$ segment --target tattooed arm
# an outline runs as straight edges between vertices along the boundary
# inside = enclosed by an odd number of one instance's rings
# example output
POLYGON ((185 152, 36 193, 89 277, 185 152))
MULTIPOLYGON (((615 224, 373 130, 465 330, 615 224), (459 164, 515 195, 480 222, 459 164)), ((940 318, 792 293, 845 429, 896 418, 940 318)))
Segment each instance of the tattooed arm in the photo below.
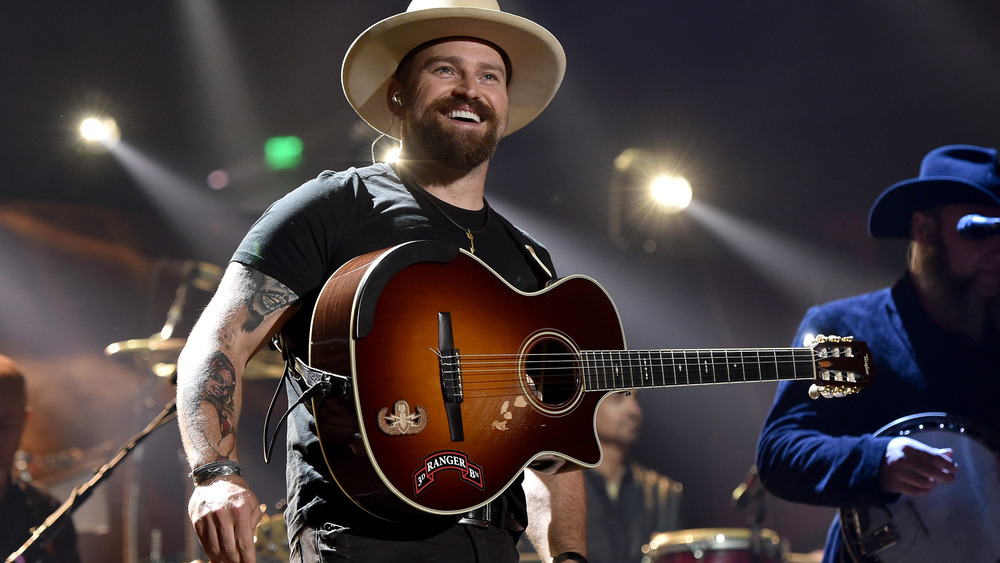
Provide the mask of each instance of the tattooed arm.
MULTIPOLYGON (((225 460, 237 461, 236 435, 242 395, 242 376, 248 361, 272 336, 291 312, 297 296, 281 283, 247 266, 231 262, 217 291, 193 328, 178 361, 177 405, 179 427, 190 466, 194 468, 210 462, 225 460)), ((253 532, 261 517, 257 498, 241 476, 231 475, 214 478, 196 486, 189 503, 189 515, 206 553, 212 561, 255 561, 253 532)))

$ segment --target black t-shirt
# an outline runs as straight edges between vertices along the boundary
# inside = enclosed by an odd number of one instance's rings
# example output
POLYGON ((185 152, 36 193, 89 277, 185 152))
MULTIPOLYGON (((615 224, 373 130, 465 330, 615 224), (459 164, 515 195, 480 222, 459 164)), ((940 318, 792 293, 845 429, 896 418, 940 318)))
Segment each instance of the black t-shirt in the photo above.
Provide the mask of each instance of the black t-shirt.
MULTIPOLYGON (((553 266, 544 248, 489 207, 477 212, 457 208, 435 198, 419 187, 405 185, 388 164, 336 172, 325 172, 274 203, 253 226, 232 258, 281 282, 299 296, 302 307, 285 325, 283 332, 289 349, 305 358, 312 311, 323 284, 343 264, 356 256, 415 240, 445 241, 468 250, 474 243, 476 255, 516 288, 526 291, 540 290, 551 277, 553 266)), ((361 532, 371 529, 390 538, 414 534, 412 522, 394 529, 383 521, 375 522, 344 495, 327 472, 312 416, 303 408, 295 408, 289 418, 286 478, 289 498, 286 516, 291 536, 306 522, 316 526, 331 521, 361 532)), ((527 520, 519 478, 504 495, 516 518, 525 524, 527 520)), ((456 519, 426 517, 420 523, 439 527, 453 523, 456 519)), ((296 383, 288 383, 289 401, 294 401, 301 392, 296 383)))

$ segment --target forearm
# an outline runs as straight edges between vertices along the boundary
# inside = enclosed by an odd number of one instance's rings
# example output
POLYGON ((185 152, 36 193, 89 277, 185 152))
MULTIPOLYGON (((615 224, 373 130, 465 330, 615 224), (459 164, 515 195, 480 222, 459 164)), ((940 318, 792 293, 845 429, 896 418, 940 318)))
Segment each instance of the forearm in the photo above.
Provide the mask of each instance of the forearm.
POLYGON ((177 390, 178 422, 186 453, 192 467, 213 461, 237 459, 236 436, 242 396, 242 378, 247 362, 278 328, 283 317, 292 311, 290 305, 297 297, 282 284, 246 266, 231 263, 215 295, 195 324, 179 357, 177 390))
POLYGON ((525 489, 529 507, 529 537, 543 561, 565 552, 575 552, 586 555, 586 496, 582 471, 574 471, 550 475, 528 470, 525 475, 525 489))
POLYGON ((238 461, 236 439, 242 392, 242 386, 239 379, 242 369, 237 369, 221 347, 205 343, 187 347, 178 364, 177 398, 178 424, 187 457, 192 468, 214 461, 229 460, 238 461), (219 387, 218 379, 233 377, 233 385, 220 397, 216 397, 212 390, 219 387))

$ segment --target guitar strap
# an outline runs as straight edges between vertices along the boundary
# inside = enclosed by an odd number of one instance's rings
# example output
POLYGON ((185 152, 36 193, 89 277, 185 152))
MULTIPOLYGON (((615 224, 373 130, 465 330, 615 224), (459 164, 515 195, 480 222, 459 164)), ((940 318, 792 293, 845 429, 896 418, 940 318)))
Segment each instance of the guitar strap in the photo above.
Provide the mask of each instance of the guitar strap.
POLYGON ((522 230, 511 223, 504 217, 500 214, 496 214, 500 221, 511 238, 517 242, 518 247, 525 255, 528 262, 536 272, 538 278, 546 283, 555 280, 554 267, 543 248, 541 257, 535 247, 541 248, 539 244, 535 241, 522 230))
POLYGON ((333 394, 348 396, 352 391, 350 377, 336 374, 313 368, 291 353, 284 344, 282 335, 279 331, 272 340, 272 345, 281 352, 285 363, 285 368, 276 388, 265 416, 263 433, 264 461, 269 463, 278 432, 293 409, 310 399, 317 398, 321 401, 333 394), (279 419, 269 441, 267 436, 270 423, 270 417, 286 380, 296 382, 302 391, 299 398, 289 406, 279 419))

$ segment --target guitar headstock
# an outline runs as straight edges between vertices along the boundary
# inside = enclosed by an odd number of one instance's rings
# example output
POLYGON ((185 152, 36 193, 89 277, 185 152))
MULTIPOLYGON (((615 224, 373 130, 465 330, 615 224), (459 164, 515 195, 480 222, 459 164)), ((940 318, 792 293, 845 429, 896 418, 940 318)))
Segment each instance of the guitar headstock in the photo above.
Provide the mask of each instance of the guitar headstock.
POLYGON ((844 396, 856 393, 871 384, 873 362, 866 344, 861 341, 856 341, 850 336, 845 337, 817 335, 813 339, 811 346, 815 360, 816 382, 810 387, 809 394, 814 399, 822 396, 827 398, 844 396))

